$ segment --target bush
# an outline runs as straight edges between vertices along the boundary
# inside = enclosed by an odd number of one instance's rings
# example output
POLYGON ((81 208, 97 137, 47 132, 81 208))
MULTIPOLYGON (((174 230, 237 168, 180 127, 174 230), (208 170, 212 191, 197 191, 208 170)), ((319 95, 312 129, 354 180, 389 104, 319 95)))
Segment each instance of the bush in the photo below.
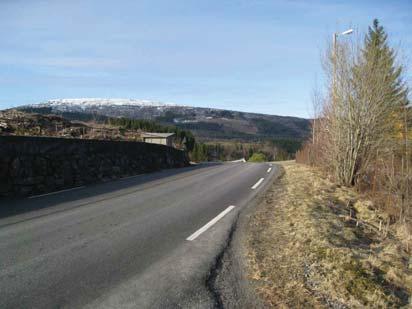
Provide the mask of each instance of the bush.
POLYGON ((260 153, 252 153, 254 154, 250 157, 248 161, 251 162, 266 162, 267 160, 266 156, 264 155, 266 154, 260 153))

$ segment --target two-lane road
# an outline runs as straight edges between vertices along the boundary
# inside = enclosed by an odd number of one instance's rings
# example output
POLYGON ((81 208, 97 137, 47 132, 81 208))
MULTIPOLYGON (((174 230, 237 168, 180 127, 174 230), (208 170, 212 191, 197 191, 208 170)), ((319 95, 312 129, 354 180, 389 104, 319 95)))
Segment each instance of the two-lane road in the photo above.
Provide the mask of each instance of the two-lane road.
POLYGON ((265 186, 276 171, 276 167, 268 164, 231 163, 227 164, 213 164, 132 177, 108 183, 14 201, 0 199, 0 308, 117 307, 212 307, 214 301, 206 287, 205 281, 217 255, 222 249, 232 223, 239 211, 265 186))

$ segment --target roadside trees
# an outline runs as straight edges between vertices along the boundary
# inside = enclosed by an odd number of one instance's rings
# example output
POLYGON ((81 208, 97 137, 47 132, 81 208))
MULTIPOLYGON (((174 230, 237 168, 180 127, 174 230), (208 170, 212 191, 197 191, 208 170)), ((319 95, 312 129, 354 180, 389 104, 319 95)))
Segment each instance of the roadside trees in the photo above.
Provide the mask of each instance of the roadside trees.
POLYGON ((396 64, 396 52, 388 46, 386 33, 376 19, 365 38, 363 45, 359 46, 355 43, 337 44, 336 49, 328 55, 327 72, 331 78, 329 98, 323 109, 323 118, 326 135, 325 151, 331 171, 339 182, 346 185, 355 185, 366 173, 370 167, 372 161, 386 149, 390 149, 393 142, 393 138, 402 108, 408 103, 407 96, 408 90, 402 78, 403 69, 401 65, 396 64))

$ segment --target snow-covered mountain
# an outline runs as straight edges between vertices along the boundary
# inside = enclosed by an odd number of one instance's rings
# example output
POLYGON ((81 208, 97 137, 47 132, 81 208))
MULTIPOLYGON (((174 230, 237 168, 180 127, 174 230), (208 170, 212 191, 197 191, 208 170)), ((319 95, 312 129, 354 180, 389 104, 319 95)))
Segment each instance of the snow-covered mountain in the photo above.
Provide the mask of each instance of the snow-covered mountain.
POLYGON ((88 98, 81 98, 77 99, 55 99, 38 104, 22 106, 18 109, 27 111, 48 114, 59 114, 71 120, 82 120, 90 118, 94 119, 108 117, 124 117, 138 119, 151 119, 167 125, 172 124, 181 128, 191 130, 196 136, 206 140, 234 139, 241 140, 259 140, 271 138, 296 138, 300 139, 306 137, 309 131, 309 120, 295 117, 290 117, 233 111, 211 108, 195 107, 155 101, 132 99, 110 99, 88 98))
POLYGON ((76 98, 74 99, 57 99, 49 100, 43 103, 37 104, 35 105, 54 106, 110 106, 120 105, 143 106, 157 107, 164 106, 177 106, 177 104, 171 103, 166 103, 155 101, 145 100, 116 98, 112 99, 98 98, 76 98))
POLYGON ((34 109, 47 109, 54 113, 88 113, 112 117, 124 117, 144 119, 152 119, 164 115, 167 111, 186 110, 191 108, 189 107, 172 103, 165 103, 157 101, 133 99, 126 99, 120 98, 116 99, 96 98, 75 98, 73 99, 55 99, 40 103, 23 106, 23 109, 27 108, 34 109))

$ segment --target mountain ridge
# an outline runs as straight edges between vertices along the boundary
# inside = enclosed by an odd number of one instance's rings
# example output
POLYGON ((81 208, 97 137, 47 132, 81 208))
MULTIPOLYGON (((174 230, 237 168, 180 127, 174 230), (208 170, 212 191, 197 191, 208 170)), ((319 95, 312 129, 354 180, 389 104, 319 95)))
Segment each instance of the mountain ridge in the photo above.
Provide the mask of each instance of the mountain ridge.
POLYGON ((168 102, 146 99, 124 98, 91 98, 60 98, 52 99, 44 101, 37 103, 33 103, 21 105, 14 108, 18 109, 22 107, 38 107, 66 105, 75 105, 94 106, 92 105, 111 106, 124 105, 148 107, 181 107, 188 108, 205 109, 221 111, 226 111, 250 114, 257 115, 262 115, 282 117, 286 117, 302 119, 311 119, 303 117, 290 115, 280 115, 269 113, 271 114, 260 112, 242 111, 234 109, 221 108, 217 107, 205 107, 186 104, 181 104, 172 102, 168 102))
POLYGON ((84 106, 93 105, 125 105, 148 106, 187 106, 185 105, 181 105, 169 102, 163 102, 143 99, 123 98, 65 98, 60 99, 51 99, 44 102, 37 103, 33 104, 29 104, 29 106, 48 105, 55 105, 55 106, 68 104, 71 105, 86 105, 84 106))
POLYGON ((254 141, 280 138, 303 139, 309 135, 310 120, 298 117, 272 115, 207 107, 197 107, 156 101, 133 99, 111 99, 89 98, 78 98, 76 99, 55 99, 40 103, 21 106, 16 109, 47 114, 59 114, 72 119, 80 118, 85 115, 101 116, 119 118, 124 117, 134 119, 143 119, 154 120, 163 124, 172 124, 183 129, 191 130, 199 140, 205 141, 216 140, 225 140, 254 141))

